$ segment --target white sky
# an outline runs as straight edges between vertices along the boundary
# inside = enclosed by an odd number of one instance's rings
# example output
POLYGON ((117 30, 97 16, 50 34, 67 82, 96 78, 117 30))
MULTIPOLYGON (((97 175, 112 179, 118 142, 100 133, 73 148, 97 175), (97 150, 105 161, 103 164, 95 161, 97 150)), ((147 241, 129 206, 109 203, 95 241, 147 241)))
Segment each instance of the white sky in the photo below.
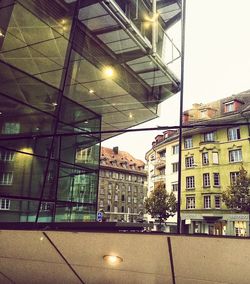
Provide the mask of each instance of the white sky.
MULTIPOLYGON (((184 109, 190 108, 193 103, 207 103, 234 94, 250 89, 250 0, 186 0, 187 5, 186 16, 185 53, 184 102, 184 109)), ((138 132, 127 133, 105 141, 102 145, 108 147, 119 146, 120 149, 130 153, 136 158, 144 160, 145 154, 151 148, 151 144, 157 134, 163 132, 151 131, 146 133, 138 132)), ((145 124, 141 124, 139 128, 178 124, 179 120, 179 94, 178 94, 164 102, 161 106, 160 117, 145 124)), ((172 36, 177 44, 180 48, 180 23, 172 31, 172 36)))

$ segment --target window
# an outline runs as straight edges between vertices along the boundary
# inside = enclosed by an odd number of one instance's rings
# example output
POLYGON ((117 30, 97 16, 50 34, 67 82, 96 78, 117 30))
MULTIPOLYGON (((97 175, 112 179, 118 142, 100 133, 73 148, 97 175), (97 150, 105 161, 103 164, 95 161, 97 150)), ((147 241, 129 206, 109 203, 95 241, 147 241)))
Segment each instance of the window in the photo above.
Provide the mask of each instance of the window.
POLYGON ((234 128, 229 128, 228 131, 228 139, 229 141, 236 140, 240 139, 240 128, 238 127, 232 127, 234 128))
POLYGON ((186 188, 189 189, 194 189, 195 187, 195 180, 194 176, 190 176, 186 177, 186 188))
POLYGON ((209 133, 204 133, 204 140, 205 142, 214 141, 214 135, 215 137, 214 132, 207 132, 209 133))
POLYGON ((206 209, 210 209, 211 207, 211 197, 209 196, 204 196, 204 208, 206 209))
POLYGON ((241 149, 237 149, 239 150, 233 150, 229 151, 229 162, 238 162, 242 161, 242 153, 241 149))
POLYGON ((137 199, 138 198, 134 197, 134 203, 137 203, 137 199))
POLYGON ((104 194, 105 192, 104 188, 100 188, 100 194, 104 194))
POLYGON ((10 210, 10 200, 8 199, 3 199, 5 198, 1 199, 0 200, 0 210, 10 210))
POLYGON ((102 207, 104 206, 104 201, 102 200, 100 200, 99 206, 102 207))
POLYGON ((178 154, 179 154, 179 145, 178 144, 173 146, 172 147, 172 153, 173 155, 178 154))
POLYGON ((204 173, 203 176, 203 187, 210 187, 210 177, 209 173, 204 173))
POLYGON ((3 150, 0 152, 0 160, 5 161, 13 161, 14 159, 14 155, 15 153, 13 151, 3 150))
POLYGON ((195 209, 195 197, 186 197, 186 209, 195 209))
POLYGON ((184 141, 184 148, 187 149, 192 148, 193 147, 193 143, 192 138, 185 138, 184 141))
POLYGON ((13 181, 13 172, 4 172, 0 174, 0 184, 3 185, 12 185, 13 181))
POLYGON ((128 192, 132 191, 131 190, 131 185, 128 185, 128 192))
POLYGON ((216 209, 220 209, 221 207, 221 200, 220 196, 215 196, 215 207, 216 209))
POLYGON ((117 213, 118 211, 118 207, 116 206, 114 206, 114 212, 117 213))
POLYGON ((118 201, 118 195, 115 195, 114 200, 117 201, 118 201))
POLYGON ((112 196, 110 195, 112 194, 108 194, 108 199, 110 200, 112 196))
POLYGON ((112 190, 112 183, 109 183, 108 185, 108 189, 111 190, 112 190))
POLYGON ((165 167, 163 167, 159 169, 159 175, 165 175, 165 167))
POLYGON ((220 186, 220 178, 219 173, 213 173, 214 181, 214 186, 220 186))
POLYGON ((20 123, 6 122, 3 127, 2 132, 4 134, 16 134, 20 133, 20 123))
POLYGON ((122 194, 121 199, 124 203, 125 200, 125 196, 126 195, 122 194))
POLYGON ((190 168, 194 167, 194 157, 192 156, 190 157, 186 157, 185 160, 185 164, 186 168, 190 168))
POLYGON ((173 192, 177 192, 178 190, 178 183, 172 183, 172 190, 173 192))
POLYGON ((120 179, 123 180, 125 179, 125 175, 122 173, 120 173, 119 176, 120 179))
POLYGON ((132 197, 128 196, 128 202, 131 202, 131 198, 132 197))
POLYGON ((225 108, 224 109, 225 112, 230 112, 234 111, 234 101, 230 102, 229 102, 225 104, 225 108))
POLYGON ((123 205, 121 208, 121 212, 125 212, 125 207, 123 205))
POLYGON ((178 169, 179 163, 173 163, 172 166, 173 173, 178 172, 178 169))
POLYGON ((159 152, 158 153, 160 157, 160 158, 164 158, 166 155, 166 151, 164 150, 159 152))
POLYGON ((239 175, 239 172, 230 172, 230 180, 231 184, 235 184, 239 175))
POLYGON ((132 176, 130 175, 128 175, 128 180, 131 181, 132 180, 132 176))
POLYGON ((213 164, 219 164, 219 156, 218 152, 213 152, 212 154, 213 164))
POLYGON ((208 165, 209 163, 209 159, 208 152, 204 152, 206 153, 202 153, 202 164, 204 165, 208 165))
POLYGON ((43 202, 41 204, 40 211, 48 211, 52 210, 53 206, 53 203, 43 202))

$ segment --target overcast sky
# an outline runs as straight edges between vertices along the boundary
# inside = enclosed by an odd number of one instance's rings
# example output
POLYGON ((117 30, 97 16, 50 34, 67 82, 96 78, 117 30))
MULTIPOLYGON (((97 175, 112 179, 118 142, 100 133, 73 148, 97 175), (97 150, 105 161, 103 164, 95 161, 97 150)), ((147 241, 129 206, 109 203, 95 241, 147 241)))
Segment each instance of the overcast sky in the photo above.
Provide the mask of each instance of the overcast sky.
MULTIPOLYGON (((250 0, 186 0, 187 6, 186 14, 185 51, 184 104, 184 109, 190 108, 193 103, 206 103, 250 89, 250 19, 249 15, 250 9, 250 0)), ((130 152, 136 158, 144 160, 145 154, 151 148, 151 144, 157 134, 161 132, 156 132, 143 133, 129 133, 107 140, 102 145, 108 147, 118 146, 122 150, 130 152)), ((179 97, 179 93, 163 103, 160 108, 160 117, 145 124, 141 124, 139 128, 148 127, 154 127, 158 125, 175 125, 178 123, 179 97)), ((180 46, 180 24, 173 27, 171 36, 175 39, 176 44, 180 46)), ((174 68, 178 74, 178 68, 174 68)))

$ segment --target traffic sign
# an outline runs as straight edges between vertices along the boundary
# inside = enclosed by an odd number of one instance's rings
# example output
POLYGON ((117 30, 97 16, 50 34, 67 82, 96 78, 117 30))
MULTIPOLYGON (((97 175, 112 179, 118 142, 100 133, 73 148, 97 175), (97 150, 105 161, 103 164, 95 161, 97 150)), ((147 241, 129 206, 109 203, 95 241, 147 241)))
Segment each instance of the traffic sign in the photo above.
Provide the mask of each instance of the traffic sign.
POLYGON ((98 211, 97 214, 97 220, 98 222, 102 222, 103 214, 102 212, 98 211))

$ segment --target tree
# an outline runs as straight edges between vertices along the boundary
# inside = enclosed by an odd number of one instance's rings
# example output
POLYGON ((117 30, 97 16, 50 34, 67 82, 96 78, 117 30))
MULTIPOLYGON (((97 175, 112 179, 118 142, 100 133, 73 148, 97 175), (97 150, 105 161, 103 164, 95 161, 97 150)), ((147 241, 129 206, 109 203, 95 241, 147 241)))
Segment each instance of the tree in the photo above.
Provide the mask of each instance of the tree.
POLYGON ((247 172, 242 165, 239 171, 239 173, 234 182, 232 182, 232 185, 227 188, 227 190, 222 193, 222 199, 225 203, 227 207, 237 211, 248 212, 248 213, 250 217, 250 178, 247 173, 247 172))
POLYGON ((177 205, 176 198, 173 192, 170 193, 170 194, 166 191, 164 183, 160 183, 150 194, 150 195, 145 201, 145 207, 146 211, 150 214, 152 218, 158 218, 160 222, 160 226, 162 224, 163 220, 166 221, 170 216, 174 216, 175 213, 177 209, 177 205))

